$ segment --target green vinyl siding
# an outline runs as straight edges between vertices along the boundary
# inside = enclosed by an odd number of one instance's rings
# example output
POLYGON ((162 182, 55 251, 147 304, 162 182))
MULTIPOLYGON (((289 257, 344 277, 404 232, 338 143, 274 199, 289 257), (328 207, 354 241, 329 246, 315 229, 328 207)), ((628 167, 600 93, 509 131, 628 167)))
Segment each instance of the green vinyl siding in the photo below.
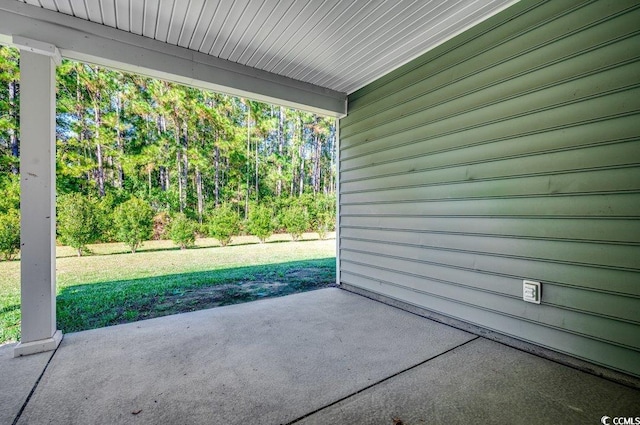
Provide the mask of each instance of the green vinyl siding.
POLYGON ((340 120, 340 282, 397 299, 459 320, 640 377, 640 25, 640 4, 636 1, 554 1, 524 0, 349 96, 348 116, 340 120), (542 303, 538 305, 522 301, 522 279, 542 281, 542 303))

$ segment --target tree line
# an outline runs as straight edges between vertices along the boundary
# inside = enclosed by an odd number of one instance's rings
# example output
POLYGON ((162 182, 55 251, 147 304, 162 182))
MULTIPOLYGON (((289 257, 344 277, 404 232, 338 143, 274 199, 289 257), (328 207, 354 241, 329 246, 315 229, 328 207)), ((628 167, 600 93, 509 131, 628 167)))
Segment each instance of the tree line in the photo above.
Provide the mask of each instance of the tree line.
MULTIPOLYGON (((232 226, 235 234, 256 232, 256 214, 251 211, 268 212, 271 231, 287 230, 285 211, 294 210, 306 219, 305 230, 332 229, 335 216, 336 159, 335 154, 335 119, 117 71, 89 64, 65 60, 57 69, 56 165, 57 169, 57 194, 64 207, 59 209, 59 221, 74 201, 78 214, 85 209, 95 215, 93 241, 123 240, 123 236, 115 230, 115 214, 128 202, 142 202, 151 212, 150 237, 169 237, 170 221, 183 221, 197 233, 212 234, 218 216, 233 214, 237 223, 232 226), (84 197, 92 206, 79 205, 84 197)), ((19 167, 20 145, 19 116, 20 89, 19 80, 19 53, 16 49, 0 46, 0 244, 13 233, 19 212, 19 167)))

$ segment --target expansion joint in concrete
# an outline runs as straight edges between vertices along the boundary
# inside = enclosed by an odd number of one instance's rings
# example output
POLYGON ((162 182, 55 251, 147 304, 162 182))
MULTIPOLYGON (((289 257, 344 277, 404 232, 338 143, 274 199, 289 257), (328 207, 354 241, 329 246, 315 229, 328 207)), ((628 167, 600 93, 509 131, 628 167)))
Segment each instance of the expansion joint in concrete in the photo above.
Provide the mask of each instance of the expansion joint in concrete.
POLYGON ((287 423, 284 425, 292 425, 310 416, 350 398, 367 390, 412 370, 421 366, 435 359, 445 355, 474 341, 480 338, 480 336, 475 336, 475 337, 438 354, 428 358, 420 362, 377 381, 339 399, 325 405, 287 423))
MULTIPOLYGON (((47 369, 53 358, 58 350, 59 346, 59 341, 51 355, 38 378, 34 384, 12 423, 12 425, 16 425, 17 424, 25 409, 30 401, 47 369)), ((60 333, 60 342, 63 337, 61 332, 60 333)))

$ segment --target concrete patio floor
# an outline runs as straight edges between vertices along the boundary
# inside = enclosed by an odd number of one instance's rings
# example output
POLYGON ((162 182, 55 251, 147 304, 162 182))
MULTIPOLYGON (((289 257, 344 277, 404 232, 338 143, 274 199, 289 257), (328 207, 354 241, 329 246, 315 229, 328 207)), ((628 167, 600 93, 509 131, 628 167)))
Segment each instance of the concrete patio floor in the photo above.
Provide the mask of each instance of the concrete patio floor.
POLYGON ((0 423, 39 424, 423 424, 457 423, 536 424, 558 423, 599 424, 602 417, 640 417, 640 391, 535 356, 340 289, 333 288, 65 335, 57 352, 12 359, 12 345, 0 347, 0 423))

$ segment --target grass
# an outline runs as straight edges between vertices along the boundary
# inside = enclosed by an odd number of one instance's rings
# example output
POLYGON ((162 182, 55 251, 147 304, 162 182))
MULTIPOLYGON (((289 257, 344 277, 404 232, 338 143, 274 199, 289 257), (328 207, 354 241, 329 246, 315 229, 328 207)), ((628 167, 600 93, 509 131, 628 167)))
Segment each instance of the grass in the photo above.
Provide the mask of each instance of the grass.
MULTIPOLYGON (((149 241, 135 254, 129 254, 123 244, 103 244, 90 246, 93 256, 76 257, 72 248, 58 246, 56 263, 57 277, 57 312, 58 328, 65 332, 72 332, 183 312, 297 292, 331 285, 335 280, 335 240, 310 240, 313 236, 309 233, 302 242, 287 242, 287 236, 275 236, 266 244, 255 244, 253 237, 237 238, 232 246, 220 247, 214 239, 198 239, 195 249, 179 250, 169 241, 149 241)), ((0 262, 0 343, 17 341, 20 336, 20 261, 0 262)))

